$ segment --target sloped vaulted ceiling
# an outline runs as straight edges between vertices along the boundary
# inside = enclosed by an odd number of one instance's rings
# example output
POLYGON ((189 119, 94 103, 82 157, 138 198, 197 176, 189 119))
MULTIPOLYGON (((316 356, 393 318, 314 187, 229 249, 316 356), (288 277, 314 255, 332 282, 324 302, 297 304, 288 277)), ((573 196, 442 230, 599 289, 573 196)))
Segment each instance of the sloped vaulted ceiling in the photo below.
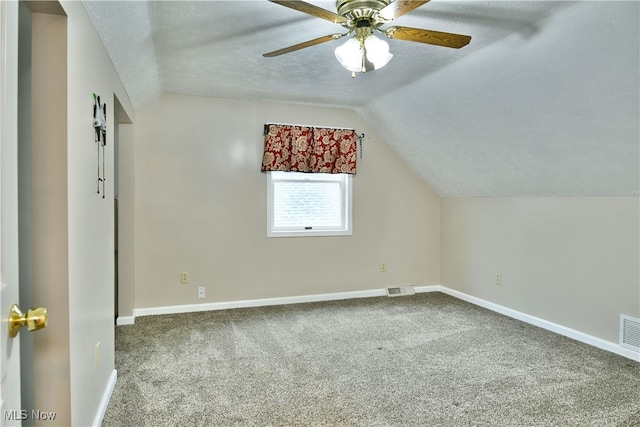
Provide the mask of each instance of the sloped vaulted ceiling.
MULTIPOLYGON (((136 108, 164 93, 171 93, 334 106, 355 109, 437 193, 443 196, 597 196, 638 194, 640 187, 640 8, 638 2, 476 1, 434 0, 399 18, 395 24, 472 35, 471 44, 459 50, 395 40, 389 41, 394 58, 385 68, 352 78, 334 58, 333 51, 340 42, 330 42, 274 58, 262 58, 263 53, 343 30, 339 26, 263 0, 231 1, 85 1, 85 6, 107 48, 136 108)), ((308 1, 326 9, 335 10, 335 2, 308 1)))

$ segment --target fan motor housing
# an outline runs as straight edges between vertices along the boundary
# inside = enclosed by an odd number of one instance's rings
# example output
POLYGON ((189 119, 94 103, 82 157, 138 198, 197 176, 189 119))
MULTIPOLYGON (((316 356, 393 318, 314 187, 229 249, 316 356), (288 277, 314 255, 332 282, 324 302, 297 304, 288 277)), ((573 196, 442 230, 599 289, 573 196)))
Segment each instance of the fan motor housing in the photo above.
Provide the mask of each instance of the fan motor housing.
POLYGON ((336 7, 338 14, 352 20, 356 20, 364 18, 370 18, 377 12, 389 4, 391 0, 337 0, 336 7))

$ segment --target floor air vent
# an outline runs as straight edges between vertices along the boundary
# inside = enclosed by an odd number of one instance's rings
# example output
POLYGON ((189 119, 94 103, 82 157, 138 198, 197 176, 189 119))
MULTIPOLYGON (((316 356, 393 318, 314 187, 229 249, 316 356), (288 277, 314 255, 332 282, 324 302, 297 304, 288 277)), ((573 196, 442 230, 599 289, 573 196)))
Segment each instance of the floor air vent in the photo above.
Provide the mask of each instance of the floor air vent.
POLYGON ((620 345, 626 348, 637 351, 640 350, 640 319, 624 315, 620 315, 620 345))
POLYGON ((392 287, 387 288, 387 295, 390 296, 413 295, 415 294, 415 290, 413 286, 409 285, 404 286, 392 287))

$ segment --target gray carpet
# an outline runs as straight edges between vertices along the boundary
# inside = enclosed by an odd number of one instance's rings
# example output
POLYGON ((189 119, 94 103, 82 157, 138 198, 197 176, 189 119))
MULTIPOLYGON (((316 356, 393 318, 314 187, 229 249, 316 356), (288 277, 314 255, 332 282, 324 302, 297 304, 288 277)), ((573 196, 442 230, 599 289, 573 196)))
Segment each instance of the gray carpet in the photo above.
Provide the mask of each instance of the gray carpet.
POLYGON ((386 297, 136 318, 136 325, 116 327, 116 365, 118 380, 102 426, 603 426, 640 426, 640 363, 633 361, 526 324, 437 292, 392 298, 386 297))

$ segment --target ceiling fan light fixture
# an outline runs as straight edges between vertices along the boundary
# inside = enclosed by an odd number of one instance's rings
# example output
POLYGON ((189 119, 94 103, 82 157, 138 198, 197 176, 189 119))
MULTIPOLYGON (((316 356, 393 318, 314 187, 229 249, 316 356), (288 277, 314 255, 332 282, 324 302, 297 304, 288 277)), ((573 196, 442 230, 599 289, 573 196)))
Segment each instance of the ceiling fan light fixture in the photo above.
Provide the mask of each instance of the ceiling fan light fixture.
POLYGON ((362 72, 362 60, 364 51, 359 40, 354 37, 349 39, 349 40, 335 49, 335 56, 343 67, 350 71, 357 72, 362 72))
POLYGON ((365 72, 379 69, 385 66, 393 56, 389 51, 388 43, 373 36, 373 32, 383 33, 389 38, 459 49, 467 45, 471 40, 471 36, 402 26, 392 26, 384 29, 380 27, 429 2, 429 0, 336 0, 337 13, 302 0, 292 1, 270 0, 269 1, 343 26, 349 31, 343 34, 337 33, 299 43, 285 48, 263 54, 264 57, 274 57, 341 38, 348 35, 353 35, 347 42, 335 49, 335 56, 343 67, 352 72, 352 78, 358 72, 365 72))
POLYGON ((389 51, 389 46, 387 42, 373 35, 371 35, 365 39, 364 44, 367 60, 374 64, 374 70, 381 68, 387 64, 393 56, 389 51))
POLYGON ((389 51, 389 46, 387 42, 373 35, 368 35, 363 42, 357 36, 350 39, 342 45, 335 49, 335 56, 343 67, 352 72, 364 72, 379 69, 386 65, 393 56, 389 51))

